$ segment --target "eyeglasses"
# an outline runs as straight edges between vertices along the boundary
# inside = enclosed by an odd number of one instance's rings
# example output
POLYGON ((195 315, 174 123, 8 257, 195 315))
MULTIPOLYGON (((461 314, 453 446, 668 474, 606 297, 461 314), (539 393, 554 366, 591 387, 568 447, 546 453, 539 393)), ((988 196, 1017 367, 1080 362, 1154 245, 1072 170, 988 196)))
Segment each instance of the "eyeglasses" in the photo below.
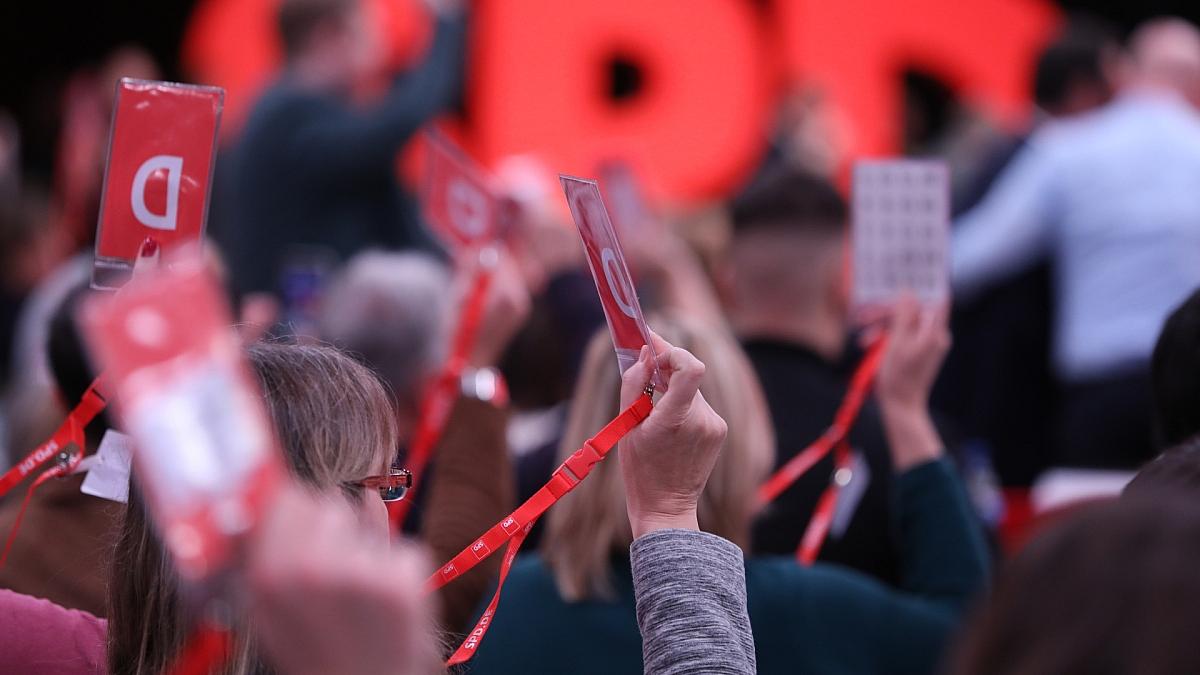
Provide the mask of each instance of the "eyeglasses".
POLYGON ((377 490, 382 500, 389 503, 402 500, 412 485, 413 480, 411 472, 405 469, 393 468, 385 475, 371 476, 357 482, 350 483, 353 487, 377 490))

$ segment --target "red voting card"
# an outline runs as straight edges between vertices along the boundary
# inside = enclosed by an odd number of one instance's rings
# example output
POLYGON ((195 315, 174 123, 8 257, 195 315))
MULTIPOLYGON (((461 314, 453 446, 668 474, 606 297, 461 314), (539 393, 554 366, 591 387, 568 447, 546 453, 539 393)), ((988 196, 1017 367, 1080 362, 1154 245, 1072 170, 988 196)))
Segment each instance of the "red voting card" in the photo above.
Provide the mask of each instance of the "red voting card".
POLYGON ((192 579, 204 578, 230 563, 236 537, 252 528, 283 473, 272 425, 245 363, 221 291, 195 250, 191 255, 168 268, 160 268, 136 277, 114 296, 99 296, 84 306, 83 323, 87 345, 112 388, 124 430, 134 438, 136 474, 157 525, 183 576, 192 579))
MULTIPOLYGON (((623 372, 637 361, 642 345, 649 345, 653 351, 649 330, 642 313, 630 274, 596 182, 560 175, 560 180, 573 218, 581 235, 589 264, 612 336, 620 368, 623 372)), ((653 382, 660 388, 665 384, 656 369, 653 382)))
POLYGON ((449 246, 457 248, 490 242, 497 237, 500 229, 501 202, 486 173, 467 157, 464 152, 440 135, 427 134, 428 157, 427 176, 422 195, 426 216, 435 234, 449 246))
POLYGON ((891 303, 899 293, 908 290, 924 302, 933 303, 949 298, 949 179, 945 162, 926 160, 875 160, 858 162, 854 167, 852 193, 854 290, 853 305, 860 310, 891 303))
POLYGON ((97 237, 93 285, 112 289, 126 279, 143 241, 150 236, 167 250, 183 243, 201 241, 205 227, 219 121, 225 92, 220 88, 126 79, 122 79, 117 86, 97 237))

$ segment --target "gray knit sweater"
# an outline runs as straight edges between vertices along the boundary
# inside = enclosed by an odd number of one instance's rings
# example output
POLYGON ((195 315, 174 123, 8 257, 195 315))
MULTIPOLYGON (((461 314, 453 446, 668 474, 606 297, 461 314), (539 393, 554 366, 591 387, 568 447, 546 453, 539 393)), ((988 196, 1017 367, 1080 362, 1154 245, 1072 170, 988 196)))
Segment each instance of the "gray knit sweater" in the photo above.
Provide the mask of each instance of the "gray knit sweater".
POLYGON ((643 641, 643 661, 645 675, 678 675, 696 673, 745 675, 756 673, 754 643, 748 613, 743 557, 740 549, 725 539, 709 534, 690 530, 668 529, 650 533, 634 541, 630 549, 638 623, 643 641))

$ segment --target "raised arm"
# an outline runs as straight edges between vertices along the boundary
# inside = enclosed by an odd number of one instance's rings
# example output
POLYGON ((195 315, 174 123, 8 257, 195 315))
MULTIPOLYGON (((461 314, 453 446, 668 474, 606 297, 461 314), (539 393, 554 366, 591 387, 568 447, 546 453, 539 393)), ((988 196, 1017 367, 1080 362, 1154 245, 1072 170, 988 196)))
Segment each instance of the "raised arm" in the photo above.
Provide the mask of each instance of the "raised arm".
MULTIPOLYGON (((644 672, 650 675, 685 673, 749 674, 755 672, 755 652, 746 604, 745 573, 740 549, 721 538, 698 532, 697 503, 727 432, 725 422, 712 410, 698 390, 705 366, 692 355, 657 338, 658 366, 668 378, 668 388, 647 419, 621 442, 619 456, 626 492, 628 513, 635 540, 631 548, 637 618, 643 641, 644 672)), ((621 399, 627 406, 639 395, 651 376, 649 350, 644 349, 640 360, 625 373, 621 399)))
POLYGON ((1053 224, 1055 212, 1054 187, 1055 177, 1051 159, 1051 151, 1044 139, 1034 137, 1017 155, 1001 174, 983 201, 956 221, 951 253, 952 283, 955 295, 961 298, 968 298, 989 285, 1021 271, 1045 257, 1053 238, 1053 224))
POLYGON ((466 48, 466 22, 460 11, 448 10, 437 15, 432 43, 422 62, 413 69, 400 76, 381 100, 362 110, 315 108, 287 134, 291 170, 323 184, 352 184, 364 178, 385 175, 392 170, 398 152, 423 125, 455 102, 461 92, 466 48))
POLYGON ((910 296, 899 301, 891 324, 889 342, 878 377, 877 392, 893 463, 899 475, 898 529, 901 537, 902 583, 905 590, 946 604, 950 609, 959 609, 985 582, 987 571, 984 543, 978 526, 952 467, 943 457, 943 446, 927 410, 930 389, 950 344, 946 307, 922 308, 910 296))

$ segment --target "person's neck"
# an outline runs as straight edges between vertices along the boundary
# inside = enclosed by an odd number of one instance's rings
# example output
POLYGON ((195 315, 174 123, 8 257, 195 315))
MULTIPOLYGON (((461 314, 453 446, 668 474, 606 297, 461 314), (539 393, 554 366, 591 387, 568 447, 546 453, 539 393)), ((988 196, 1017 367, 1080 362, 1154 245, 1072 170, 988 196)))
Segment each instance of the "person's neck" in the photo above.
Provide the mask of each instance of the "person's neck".
POLYGON ((773 311, 769 308, 762 308, 757 311, 738 312, 733 319, 738 335, 749 338, 767 339, 804 346, 829 361, 838 361, 841 357, 845 346, 846 332, 844 321, 828 312, 773 311))

